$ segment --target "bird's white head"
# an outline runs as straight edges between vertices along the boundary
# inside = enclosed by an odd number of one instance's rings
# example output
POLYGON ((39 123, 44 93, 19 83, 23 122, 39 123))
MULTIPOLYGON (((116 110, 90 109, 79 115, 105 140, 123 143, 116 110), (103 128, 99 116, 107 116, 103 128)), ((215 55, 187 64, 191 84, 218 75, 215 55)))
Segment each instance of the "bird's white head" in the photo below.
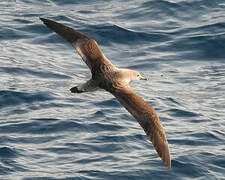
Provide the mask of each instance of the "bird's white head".
POLYGON ((141 75, 139 72, 133 70, 127 69, 121 69, 121 74, 123 79, 128 83, 129 83, 136 80, 146 80, 148 79, 142 76, 141 75))
POLYGON ((138 80, 147 80, 147 78, 142 76, 141 75, 139 72, 132 70, 130 70, 131 76, 131 81, 138 80))

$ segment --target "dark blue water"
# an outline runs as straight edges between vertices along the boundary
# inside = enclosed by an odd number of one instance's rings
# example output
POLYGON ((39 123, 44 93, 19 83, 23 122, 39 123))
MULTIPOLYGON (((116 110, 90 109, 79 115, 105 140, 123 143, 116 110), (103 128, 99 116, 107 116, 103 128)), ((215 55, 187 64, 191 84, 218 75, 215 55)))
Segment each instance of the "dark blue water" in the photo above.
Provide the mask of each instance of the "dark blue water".
POLYGON ((21 179, 25 180, 54 179, 110 180, 189 179, 209 180, 224 179, 225 173, 225 45, 225 0, 196 0, 184 1, 180 0, 124 1, 115 0, 107 1, 96 1, 86 0, 82 1, 44 0, 5 0, 0 2, 0 179, 21 179), (89 70, 71 46, 47 28, 40 22, 39 17, 49 18, 61 22, 85 33, 97 40, 105 54, 115 65, 139 71, 150 79, 146 82, 136 82, 132 84, 133 88, 150 104, 157 110, 167 135, 172 158, 172 169, 168 170, 162 163, 143 131, 136 121, 116 100, 111 94, 103 91, 80 94, 70 94, 69 89, 77 84, 85 82, 90 76, 89 70))

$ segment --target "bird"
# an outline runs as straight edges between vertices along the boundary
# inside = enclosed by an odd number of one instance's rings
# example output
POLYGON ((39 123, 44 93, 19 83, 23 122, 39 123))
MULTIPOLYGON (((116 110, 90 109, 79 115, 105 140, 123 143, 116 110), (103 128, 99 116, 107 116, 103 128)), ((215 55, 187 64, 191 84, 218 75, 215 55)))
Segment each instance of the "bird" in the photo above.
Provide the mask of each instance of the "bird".
POLYGON ((61 23, 56 22, 52 20, 40 17, 40 19, 45 25, 71 44, 73 48, 75 48, 78 53, 89 68, 92 74, 91 79, 84 83, 77 86, 75 86, 70 89, 71 93, 81 93, 95 91, 99 89, 102 89, 112 94, 119 102, 137 121, 143 129, 147 136, 147 137, 152 143, 159 156, 164 164, 170 169, 171 167, 171 161, 169 148, 168 143, 165 132, 161 123, 159 117, 153 107, 148 104, 145 100, 138 95, 130 85, 131 82, 138 80, 147 80, 147 78, 143 77, 140 73, 134 70, 118 68, 112 64, 110 60, 104 55, 100 48, 98 44, 95 40, 83 33, 65 25, 61 23))

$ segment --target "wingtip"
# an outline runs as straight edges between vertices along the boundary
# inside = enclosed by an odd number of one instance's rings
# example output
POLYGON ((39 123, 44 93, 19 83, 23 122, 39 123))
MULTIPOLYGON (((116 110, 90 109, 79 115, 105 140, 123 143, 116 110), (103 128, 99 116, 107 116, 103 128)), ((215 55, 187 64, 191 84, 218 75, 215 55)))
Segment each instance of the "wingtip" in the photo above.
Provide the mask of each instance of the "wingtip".
POLYGON ((158 137, 156 136, 155 135, 155 140, 153 137, 152 142, 154 147, 162 161, 164 165, 168 167, 168 169, 171 169, 171 160, 169 148, 168 143, 166 139, 166 136, 164 140, 166 141, 161 141, 163 140, 159 138, 159 135, 158 137))
POLYGON ((46 20, 44 18, 40 17, 38 18, 42 21, 46 20))
POLYGON ((39 17, 39 18, 44 24, 48 23, 46 22, 51 20, 45 18, 39 17))
POLYGON ((69 27, 62 24, 49 19, 44 18, 40 17, 38 18, 50 29, 56 32, 56 33, 67 41, 71 43, 73 43, 79 39, 82 38, 88 38, 88 36, 84 35, 84 34, 69 27))
POLYGON ((166 162, 163 163, 169 168, 167 169, 171 169, 171 160, 170 159, 166 162))
POLYGON ((169 149, 168 148, 167 154, 166 152, 164 157, 161 157, 161 158, 163 162, 168 168, 169 169, 171 169, 171 161, 169 149))

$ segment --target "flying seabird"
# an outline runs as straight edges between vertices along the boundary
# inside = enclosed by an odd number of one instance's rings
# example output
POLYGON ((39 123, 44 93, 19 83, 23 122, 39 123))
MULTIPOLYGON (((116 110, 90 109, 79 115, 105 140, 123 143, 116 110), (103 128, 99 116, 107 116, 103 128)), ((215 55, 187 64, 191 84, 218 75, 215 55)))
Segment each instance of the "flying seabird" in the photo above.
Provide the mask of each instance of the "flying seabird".
POLYGON ((92 74, 92 78, 85 83, 71 88, 70 91, 73 93, 80 93, 93 91, 99 89, 103 89, 109 92, 117 98, 117 99, 133 116, 138 122, 144 130, 148 138, 152 143, 158 154, 162 160, 165 165, 169 168, 171 168, 171 162, 169 149, 167 139, 163 127, 157 114, 155 110, 138 95, 129 84, 135 80, 146 80, 146 78, 140 75, 140 73, 136 71, 128 69, 120 69, 116 67, 106 58, 95 40, 82 33, 64 25, 45 18, 40 18, 47 27, 54 31, 63 38, 70 43, 76 50, 90 69, 92 74))

